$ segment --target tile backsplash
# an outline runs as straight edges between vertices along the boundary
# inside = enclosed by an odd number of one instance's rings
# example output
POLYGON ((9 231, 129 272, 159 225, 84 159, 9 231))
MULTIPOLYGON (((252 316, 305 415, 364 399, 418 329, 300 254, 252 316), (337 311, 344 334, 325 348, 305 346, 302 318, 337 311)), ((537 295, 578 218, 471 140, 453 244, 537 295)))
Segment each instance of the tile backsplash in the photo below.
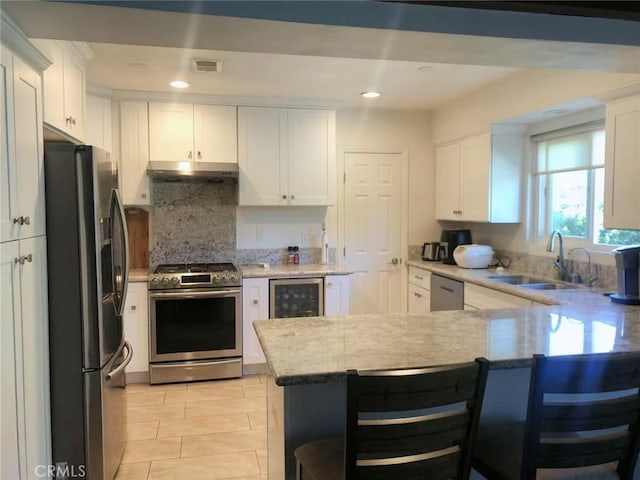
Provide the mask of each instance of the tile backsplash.
MULTIPOLYGON (((236 249, 236 223, 238 186, 230 183, 188 182, 152 181, 152 201, 151 229, 153 238, 150 255, 150 268, 154 269, 158 264, 173 263, 221 262, 232 262, 238 265, 269 263, 275 265, 286 263, 286 248, 259 249, 236 249)), ((301 248, 299 252, 300 264, 321 263, 321 248, 301 248)), ((336 248, 329 248, 329 263, 335 263, 336 248)))

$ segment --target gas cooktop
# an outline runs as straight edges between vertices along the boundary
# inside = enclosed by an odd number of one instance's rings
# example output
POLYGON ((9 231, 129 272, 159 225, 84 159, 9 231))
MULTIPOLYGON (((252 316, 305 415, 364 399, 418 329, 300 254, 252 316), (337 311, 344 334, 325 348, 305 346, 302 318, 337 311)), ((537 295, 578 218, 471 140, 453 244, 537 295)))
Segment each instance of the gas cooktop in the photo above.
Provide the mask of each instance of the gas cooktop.
POLYGON ((238 272, 238 269, 231 263, 196 263, 192 264, 173 264, 159 265, 149 277, 149 289, 171 289, 207 288, 241 286, 241 276, 238 272))

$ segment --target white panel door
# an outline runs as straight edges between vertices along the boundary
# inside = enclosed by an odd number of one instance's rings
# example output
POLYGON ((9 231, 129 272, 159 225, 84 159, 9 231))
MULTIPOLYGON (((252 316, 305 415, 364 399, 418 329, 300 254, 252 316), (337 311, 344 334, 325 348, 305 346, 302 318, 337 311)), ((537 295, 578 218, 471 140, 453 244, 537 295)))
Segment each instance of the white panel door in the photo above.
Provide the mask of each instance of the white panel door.
POLYGON ((149 103, 149 156, 151 161, 166 161, 170 162, 183 161, 194 161, 193 132, 193 104, 159 103, 149 103))
POLYGON ((287 135, 287 110, 279 108, 257 107, 238 107, 239 199, 239 205, 243 206, 278 205, 288 205, 287 135))
POLYGON ((288 131, 289 147, 288 154, 289 176, 289 199, 291 205, 330 205, 335 203, 336 172, 335 167, 335 115, 333 111, 319 110, 288 109, 288 131))
POLYGON ((21 314, 18 265, 13 261, 19 257, 18 242, 0 243, 0 378, 1 384, 0 419, 2 427, 0 431, 0 479, 24 479, 26 467, 20 460, 19 452, 25 448, 20 439, 24 437, 19 430, 19 423, 18 405, 22 403, 23 397, 19 394, 16 373, 21 371, 20 358, 16 363, 16 330, 19 326, 21 314))
POLYGON ((460 215, 462 220, 477 221, 489 221, 489 196, 491 181, 490 177, 491 145, 491 134, 483 134, 464 139, 460 145, 460 215))
POLYGON ((18 203, 15 157, 14 111, 13 106, 13 56, 6 48, 2 47, 0 59, 0 191, 0 243, 18 238, 19 225, 12 221, 18 216, 18 203))
POLYGON ((150 205, 150 198, 149 179, 146 173, 149 157, 149 131, 147 102, 137 101, 128 101, 120 103, 121 125, 121 178, 122 200, 125 205, 150 205))
POLYGON ((264 320, 269 318, 269 278, 248 278, 243 280, 243 308, 242 312, 243 318, 243 365, 265 363, 265 359, 263 351, 259 342, 253 326, 253 321, 258 320, 264 320))
POLYGON ((24 224, 20 226, 19 237, 24 238, 45 234, 45 210, 41 110, 41 77, 18 58, 14 57, 15 146, 19 215, 25 218, 24 224))
POLYGON ((194 134, 195 162, 207 162, 238 163, 237 140, 237 118, 235 106, 212 105, 194 105, 194 134))
POLYGON ((451 219, 455 220, 459 219, 459 198, 460 176, 460 163, 459 161, 460 149, 458 142, 446 145, 436 148, 436 178, 435 187, 436 219, 451 219))
POLYGON ((394 153, 363 153, 347 152, 345 156, 345 171, 346 175, 345 190, 345 266, 355 273, 351 276, 351 313, 393 313, 402 311, 402 267, 400 263, 401 256, 402 217, 405 213, 402 207, 402 155, 394 153))
POLYGON ((49 403, 49 379, 48 318, 46 258, 46 237, 41 236, 20 241, 20 255, 27 258, 20 267, 22 306, 22 355, 24 386, 24 410, 27 466, 28 478, 38 478, 36 466, 51 464, 50 416, 49 403))

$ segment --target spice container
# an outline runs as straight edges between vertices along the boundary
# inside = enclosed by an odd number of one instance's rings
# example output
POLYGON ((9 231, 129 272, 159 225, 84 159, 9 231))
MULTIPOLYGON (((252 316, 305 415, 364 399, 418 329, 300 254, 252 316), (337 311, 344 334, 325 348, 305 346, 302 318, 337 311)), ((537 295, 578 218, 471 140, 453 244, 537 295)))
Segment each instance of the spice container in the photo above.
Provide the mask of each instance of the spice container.
POLYGON ((299 248, 296 246, 293 247, 294 259, 294 264, 298 265, 299 263, 299 248))

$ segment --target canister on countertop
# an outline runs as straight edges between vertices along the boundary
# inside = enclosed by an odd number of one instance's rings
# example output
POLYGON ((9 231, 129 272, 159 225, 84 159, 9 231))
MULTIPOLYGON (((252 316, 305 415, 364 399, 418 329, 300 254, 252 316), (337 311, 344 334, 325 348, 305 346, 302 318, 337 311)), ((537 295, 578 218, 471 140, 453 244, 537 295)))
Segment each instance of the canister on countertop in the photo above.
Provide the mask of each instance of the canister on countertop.
POLYGON ((295 262, 294 248, 293 246, 289 246, 287 249, 288 253, 287 260, 287 264, 289 265, 293 265, 295 262))

